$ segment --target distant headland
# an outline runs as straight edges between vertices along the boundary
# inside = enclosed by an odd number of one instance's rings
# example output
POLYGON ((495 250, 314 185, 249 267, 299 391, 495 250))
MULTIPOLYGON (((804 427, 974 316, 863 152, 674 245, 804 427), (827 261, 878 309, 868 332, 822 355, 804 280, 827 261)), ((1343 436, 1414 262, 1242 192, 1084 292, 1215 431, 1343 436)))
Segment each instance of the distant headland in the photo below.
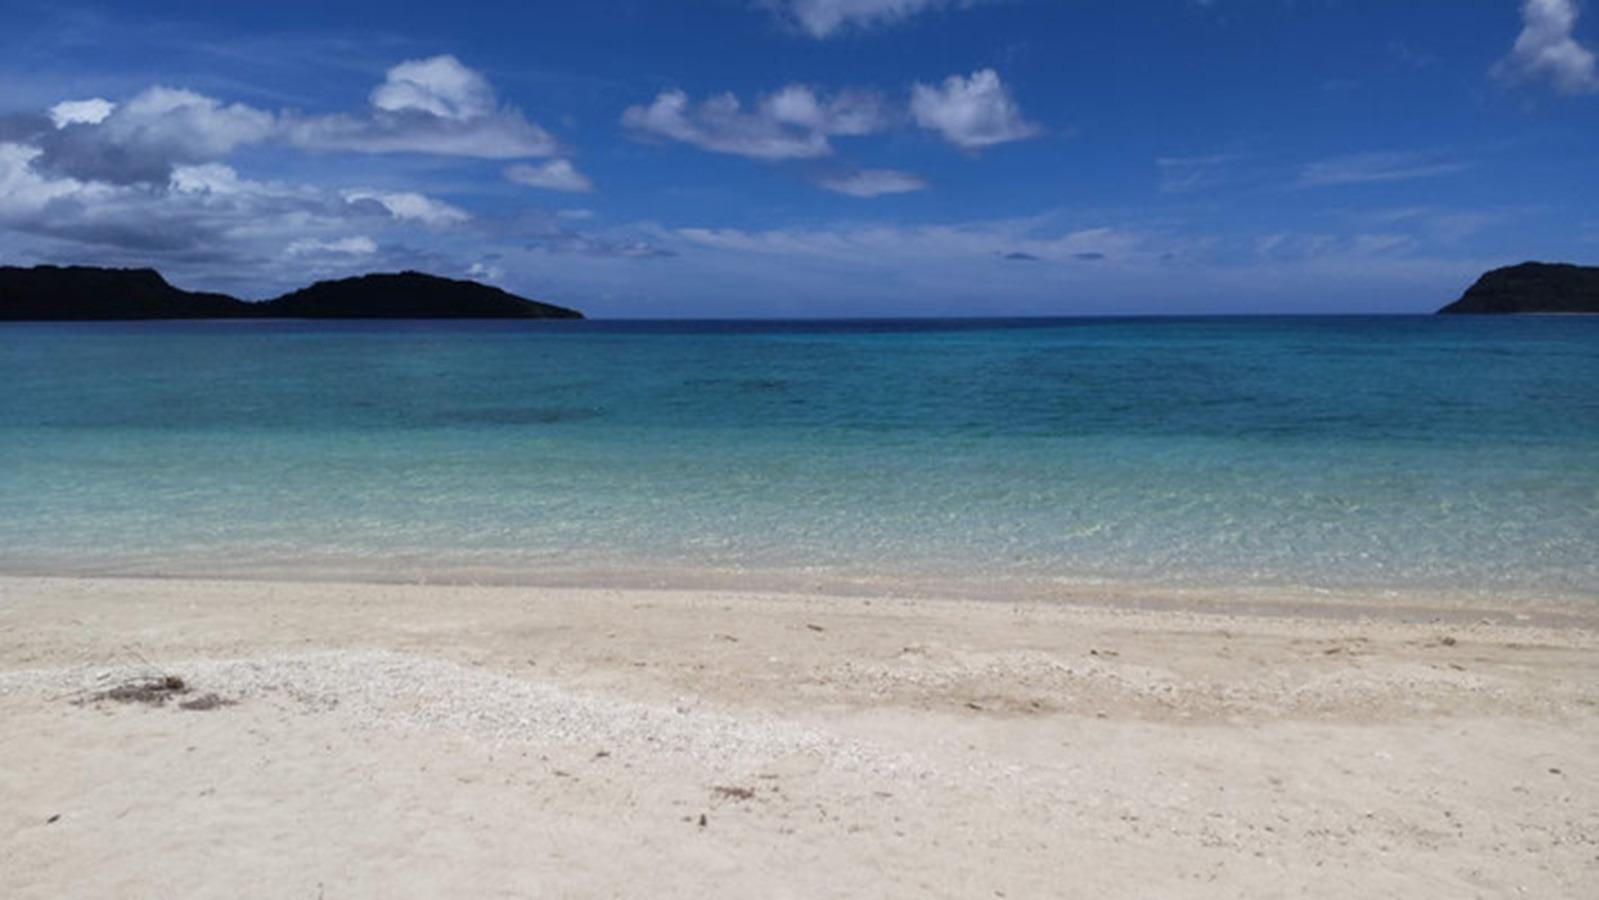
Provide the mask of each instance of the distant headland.
POLYGON ((473 281, 449 279, 412 271, 322 281, 271 300, 247 301, 216 293, 191 292, 174 287, 153 269, 38 266, 29 268, 0 266, 0 320, 44 320, 67 321, 116 320, 281 318, 322 319, 582 319, 582 312, 525 298, 473 281))
POLYGON ((1599 314, 1599 267, 1551 263, 1528 262, 1493 270, 1479 278, 1461 298, 1439 310, 1439 314, 1506 314, 1529 313, 1554 314, 1599 314))

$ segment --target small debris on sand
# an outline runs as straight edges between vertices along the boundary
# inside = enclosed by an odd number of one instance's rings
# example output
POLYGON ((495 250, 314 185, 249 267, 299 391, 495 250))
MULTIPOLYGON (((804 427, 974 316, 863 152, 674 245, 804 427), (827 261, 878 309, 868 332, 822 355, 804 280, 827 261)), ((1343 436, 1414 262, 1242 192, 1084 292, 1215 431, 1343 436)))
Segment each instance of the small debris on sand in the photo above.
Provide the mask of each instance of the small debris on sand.
MULTIPOLYGON (((181 677, 174 675, 154 675, 129 679, 108 689, 88 694, 79 694, 72 704, 80 706, 111 701, 121 703, 137 703, 153 706, 165 706, 168 701, 189 695, 193 688, 181 677)), ((179 709, 190 711, 209 711, 237 704, 236 700, 223 697, 215 693, 207 693, 196 697, 178 702, 179 709)))
POLYGON ((209 711, 228 706, 236 705, 237 701, 222 697, 214 693, 208 693, 192 700, 180 702, 179 707, 184 710, 195 711, 209 711))
POLYGON ((825 628, 819 625, 807 623, 806 628, 814 632, 824 632, 825 628))
POLYGON ((739 786, 717 786, 713 788, 713 792, 719 796, 737 800, 749 800, 755 798, 755 791, 750 788, 739 786))
POLYGON ((187 693, 190 689, 182 678, 174 675, 161 675, 132 679, 109 689, 92 694, 75 702, 79 705, 109 701, 124 703, 139 703, 161 706, 173 697, 187 693))

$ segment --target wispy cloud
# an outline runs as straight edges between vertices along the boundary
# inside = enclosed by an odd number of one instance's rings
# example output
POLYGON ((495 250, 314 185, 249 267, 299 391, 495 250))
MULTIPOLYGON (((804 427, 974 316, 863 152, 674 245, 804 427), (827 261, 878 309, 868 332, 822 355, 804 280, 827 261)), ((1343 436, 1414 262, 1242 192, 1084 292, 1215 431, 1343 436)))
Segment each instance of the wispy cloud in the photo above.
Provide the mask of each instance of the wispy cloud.
POLYGON ((1096 227, 1054 231, 1044 230, 1028 220, 1003 220, 949 225, 902 226, 885 225, 771 229, 755 231, 736 229, 680 228, 673 234, 699 247, 769 256, 822 259, 875 267, 903 261, 938 259, 946 262, 1030 258, 1039 261, 1064 261, 1083 258, 1085 254, 1111 259, 1154 258, 1147 234, 1111 227, 1096 227))
POLYGON ((1471 163, 1424 154, 1400 152, 1372 152, 1335 157, 1307 164, 1301 169, 1296 185, 1300 187, 1317 187, 1396 182, 1458 174, 1471 168, 1471 163))
POLYGON ((913 174, 894 170, 876 169, 863 169, 840 174, 825 175, 817 179, 817 184, 828 190, 856 197, 869 198, 890 194, 900 194, 924 190, 927 186, 925 180, 913 174))
POLYGON ((1354 212, 1347 217, 1359 227, 1407 227, 1416 234, 1445 245, 1458 243, 1474 236, 1489 228, 1509 221, 1526 213, 1525 209, 1495 209, 1479 210, 1444 208, 1429 206, 1413 206, 1354 212))
POLYGON ((1366 259, 1402 254, 1414 249, 1418 244, 1413 236, 1401 233, 1358 233, 1354 234, 1292 233, 1283 232, 1262 236, 1255 241, 1255 249, 1260 257, 1276 260, 1309 260, 1326 258, 1355 259, 1366 259))
POLYGON ((352 236, 336 240, 302 239, 291 242, 286 249, 285 255, 289 257, 330 256, 360 257, 375 254, 378 250, 377 243, 367 236, 352 236))
POLYGON ((854 30, 861 30, 903 22, 918 14, 941 8, 969 7, 975 4, 976 0, 757 0, 757 5, 767 9, 814 38, 824 39, 854 30))
POLYGON ((1166 193, 1185 193, 1215 187, 1227 182, 1231 166, 1242 158, 1239 154, 1224 153, 1198 156, 1156 158, 1156 164, 1160 178, 1160 189, 1166 193))
POLYGON ((1506 81, 1547 81, 1559 91, 1572 94, 1599 92, 1599 76, 1596 72, 1596 55, 1576 40, 1574 32, 1580 11, 1575 0, 1524 0, 1522 7, 1523 28, 1509 55, 1494 67, 1493 74, 1506 81))

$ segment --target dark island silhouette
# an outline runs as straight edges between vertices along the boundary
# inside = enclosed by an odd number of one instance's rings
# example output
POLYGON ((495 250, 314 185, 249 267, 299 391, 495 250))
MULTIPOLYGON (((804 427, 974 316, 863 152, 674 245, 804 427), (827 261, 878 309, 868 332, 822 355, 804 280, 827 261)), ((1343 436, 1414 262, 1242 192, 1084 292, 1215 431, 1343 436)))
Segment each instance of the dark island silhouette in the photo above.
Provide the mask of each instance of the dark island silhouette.
POLYGON ((1599 314, 1599 267, 1552 263, 1527 262, 1521 264, 1492 270, 1479 278, 1461 298, 1439 310, 1439 314, 1599 314))
POLYGON ((173 286, 153 269, 38 266, 29 268, 0 266, 0 320, 50 320, 59 321, 280 318, 321 319, 582 319, 582 312, 525 298, 473 281, 449 279, 412 271, 369 275, 321 282, 271 300, 247 301, 221 294, 186 291, 173 286))

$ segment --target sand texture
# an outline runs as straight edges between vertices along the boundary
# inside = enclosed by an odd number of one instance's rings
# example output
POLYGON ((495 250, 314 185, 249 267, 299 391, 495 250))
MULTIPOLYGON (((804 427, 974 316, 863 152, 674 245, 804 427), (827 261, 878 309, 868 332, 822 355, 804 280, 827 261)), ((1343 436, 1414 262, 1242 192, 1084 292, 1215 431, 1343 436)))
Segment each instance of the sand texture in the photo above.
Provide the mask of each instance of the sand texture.
POLYGON ((7 898, 350 897, 1599 898, 1599 632, 1575 615, 1562 623, 1402 622, 1377 615, 1304 618, 971 601, 673 591, 153 580, 0 578, 0 895, 7 898), (116 687, 171 675, 183 685, 111 698, 116 687))

